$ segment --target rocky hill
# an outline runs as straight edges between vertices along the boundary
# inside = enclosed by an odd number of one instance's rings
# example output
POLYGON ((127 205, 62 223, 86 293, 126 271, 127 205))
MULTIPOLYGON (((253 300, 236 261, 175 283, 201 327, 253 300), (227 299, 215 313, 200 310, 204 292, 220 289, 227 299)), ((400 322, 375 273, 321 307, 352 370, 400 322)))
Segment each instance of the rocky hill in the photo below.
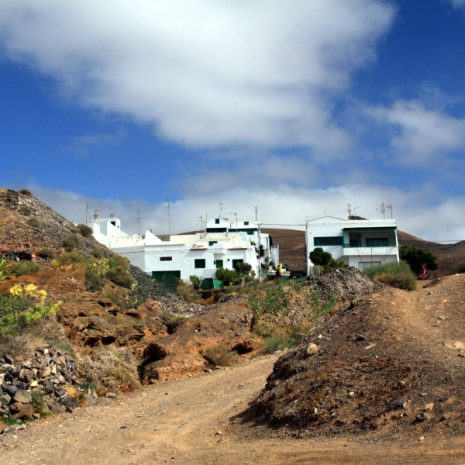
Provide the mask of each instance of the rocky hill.
POLYGON ((434 286, 411 292, 385 288, 353 302, 318 325, 309 333, 304 344, 283 356, 277 361, 264 389, 252 404, 247 414, 249 420, 281 428, 288 432, 302 436, 353 434, 372 431, 382 434, 404 434, 419 437, 423 434, 433 432, 449 435, 462 434, 465 411, 465 273, 443 278, 434 286))

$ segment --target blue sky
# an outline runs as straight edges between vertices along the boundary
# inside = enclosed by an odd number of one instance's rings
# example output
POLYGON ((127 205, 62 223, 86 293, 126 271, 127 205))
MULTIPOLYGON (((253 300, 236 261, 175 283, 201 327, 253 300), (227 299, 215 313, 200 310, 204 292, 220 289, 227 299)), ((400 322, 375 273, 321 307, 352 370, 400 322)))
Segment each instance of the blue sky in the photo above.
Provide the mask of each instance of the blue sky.
POLYGON ((83 222, 87 203, 104 213, 116 212, 130 230, 139 210, 144 226, 161 233, 167 230, 166 201, 170 200, 175 231, 198 227, 199 215, 216 215, 221 201, 225 212, 236 212, 245 220, 258 206, 262 222, 300 224, 307 218, 324 214, 345 215, 348 202, 366 217, 379 217, 380 202, 392 203, 400 228, 427 238, 440 240, 465 239, 465 190, 462 183, 465 166, 465 0, 333 0, 291 1, 138 0, 138 9, 129 0, 93 2, 89 0, 62 2, 55 0, 0 0, 0 185, 31 188, 35 194, 74 221, 83 222))

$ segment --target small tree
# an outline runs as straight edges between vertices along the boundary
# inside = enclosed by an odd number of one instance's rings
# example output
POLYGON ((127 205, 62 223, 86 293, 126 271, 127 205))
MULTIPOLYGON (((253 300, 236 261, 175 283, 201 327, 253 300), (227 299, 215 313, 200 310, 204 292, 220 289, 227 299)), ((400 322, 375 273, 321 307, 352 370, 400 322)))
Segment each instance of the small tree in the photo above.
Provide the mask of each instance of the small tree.
POLYGON ((223 268, 220 268, 216 270, 216 278, 221 281, 222 281, 223 285, 228 286, 232 284, 240 284, 242 278, 241 277, 237 271, 231 270, 223 268))
POLYGON ((329 265, 333 259, 331 253, 327 252, 326 252, 320 247, 316 247, 309 255, 310 259, 314 265, 321 266, 325 267, 329 265))
POLYGON ((192 286, 195 290, 199 290, 202 284, 202 280, 199 276, 195 275, 191 275, 189 278, 192 284, 192 286))
POLYGON ((435 270, 439 267, 436 262, 436 257, 428 250, 424 248, 413 245, 405 245, 400 248, 400 258, 408 263, 411 269, 417 276, 425 276, 426 272, 435 270))

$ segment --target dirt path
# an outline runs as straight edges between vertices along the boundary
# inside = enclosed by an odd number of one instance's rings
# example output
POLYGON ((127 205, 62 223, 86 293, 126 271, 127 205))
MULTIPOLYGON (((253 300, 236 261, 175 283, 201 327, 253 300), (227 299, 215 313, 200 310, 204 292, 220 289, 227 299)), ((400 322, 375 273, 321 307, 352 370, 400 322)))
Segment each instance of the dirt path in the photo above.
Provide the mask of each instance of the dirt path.
POLYGON ((266 438, 256 438, 249 427, 241 437, 229 431, 229 418, 240 412, 262 386, 276 357, 268 356, 234 368, 219 370, 203 376, 157 384, 115 400, 106 400, 101 404, 76 413, 58 416, 29 425, 27 429, 6 436, 0 440, 0 464, 54 465, 105 465, 187 464, 192 465, 227 464, 314 464, 318 465, 351 464, 465 464, 465 438, 448 441, 444 439, 428 437, 421 443, 398 438, 393 444, 338 439, 310 440, 266 438))

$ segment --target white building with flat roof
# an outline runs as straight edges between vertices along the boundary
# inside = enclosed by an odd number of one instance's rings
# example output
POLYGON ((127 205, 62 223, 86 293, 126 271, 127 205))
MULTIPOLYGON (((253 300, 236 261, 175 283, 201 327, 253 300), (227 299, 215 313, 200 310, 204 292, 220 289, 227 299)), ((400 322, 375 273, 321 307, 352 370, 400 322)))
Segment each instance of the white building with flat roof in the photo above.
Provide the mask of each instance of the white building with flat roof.
POLYGON ((273 245, 269 235, 261 233, 258 223, 247 222, 237 223, 232 227, 230 221, 223 218, 214 218, 207 223, 205 232, 169 236, 167 240, 163 240, 149 231, 142 235, 135 234, 131 235, 124 233, 121 229, 121 221, 112 215, 110 218, 95 218, 91 225, 95 239, 115 252, 128 258, 131 263, 140 268, 158 280, 164 282, 180 279, 188 281, 190 276, 194 275, 203 279, 208 278, 214 278, 217 269, 224 268, 233 270, 239 263, 244 262, 250 264, 257 278, 262 275, 261 264, 266 263, 275 259, 277 265, 279 258, 279 248, 273 245))
POLYGON ((330 253, 334 259, 344 261, 348 266, 352 266, 361 270, 372 265, 386 263, 399 263, 399 251, 396 220, 392 219, 375 220, 359 219, 345 219, 329 216, 325 216, 306 221, 306 248, 307 274, 309 274, 313 264, 308 256, 315 248, 320 247, 325 251, 330 253))

